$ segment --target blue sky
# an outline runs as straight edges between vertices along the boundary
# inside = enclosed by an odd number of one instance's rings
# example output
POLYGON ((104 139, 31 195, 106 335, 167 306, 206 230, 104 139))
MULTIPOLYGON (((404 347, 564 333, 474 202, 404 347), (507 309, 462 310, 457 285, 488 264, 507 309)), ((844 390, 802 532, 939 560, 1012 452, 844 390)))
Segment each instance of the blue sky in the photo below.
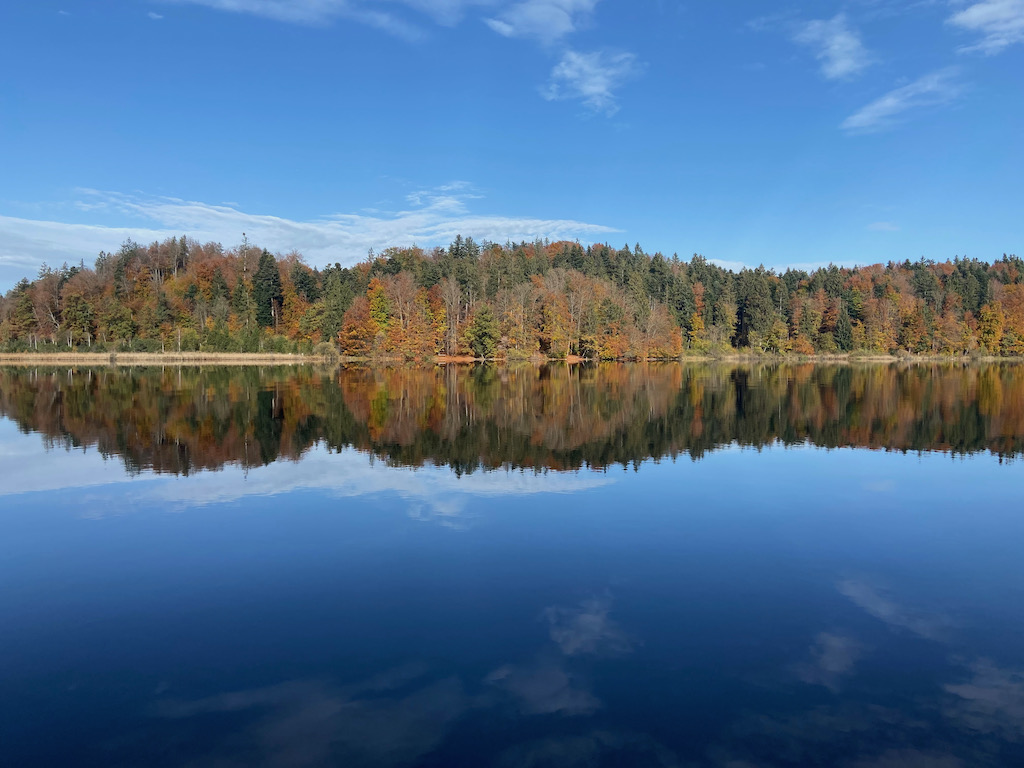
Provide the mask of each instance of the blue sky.
POLYGON ((568 0, 37 0, 0 6, 0 290, 40 265, 91 259, 130 236, 142 242, 182 233, 235 246, 243 235, 276 251, 300 250, 311 264, 352 263, 387 245, 444 245, 458 232, 495 241, 541 237, 628 243, 685 256, 698 252, 726 264, 785 266, 971 256, 987 259, 1024 250, 1024 0, 819 0, 801 3, 568 0))

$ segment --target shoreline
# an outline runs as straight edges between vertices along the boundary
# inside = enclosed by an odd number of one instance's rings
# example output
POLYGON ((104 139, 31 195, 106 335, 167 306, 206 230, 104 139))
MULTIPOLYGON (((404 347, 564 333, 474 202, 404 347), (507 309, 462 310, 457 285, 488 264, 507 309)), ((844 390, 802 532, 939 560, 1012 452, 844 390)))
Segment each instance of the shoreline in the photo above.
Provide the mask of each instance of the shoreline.
POLYGON ((98 366, 171 365, 185 366, 204 365, 236 366, 274 364, 279 365, 303 365, 324 361, 322 356, 276 353, 131 353, 46 353, 39 353, 0 353, 0 365, 37 365, 41 364, 98 366))
POLYGON ((560 359, 535 355, 525 359, 483 358, 440 355, 422 360, 410 361, 398 358, 378 358, 271 353, 135 353, 131 352, 115 353, 40 353, 0 353, 0 365, 11 366, 67 365, 90 366, 179 366, 322 365, 352 364, 385 367, 397 365, 472 365, 486 362, 501 365, 537 365, 560 363, 569 365, 611 363, 657 364, 661 363, 704 364, 722 363, 831 364, 955 363, 970 364, 1013 363, 1024 361, 1024 357, 917 355, 855 354, 789 355, 767 355, 739 353, 719 356, 700 355, 642 360, 593 360, 576 356, 560 359))

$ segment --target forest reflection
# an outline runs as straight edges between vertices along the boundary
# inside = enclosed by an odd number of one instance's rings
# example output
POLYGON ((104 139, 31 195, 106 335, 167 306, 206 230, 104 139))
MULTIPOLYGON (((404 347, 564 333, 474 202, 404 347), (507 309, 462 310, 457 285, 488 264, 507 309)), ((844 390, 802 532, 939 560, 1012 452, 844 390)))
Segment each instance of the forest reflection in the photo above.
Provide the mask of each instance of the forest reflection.
POLYGON ((695 459, 724 446, 812 445, 829 448, 848 446, 901 451, 940 451, 961 455, 987 451, 1002 458, 1016 456, 1024 447, 1024 366, 1007 363, 988 365, 724 365, 636 364, 337 368, 142 368, 130 369, 0 368, 0 415, 16 422, 22 431, 40 433, 51 447, 94 446, 106 456, 120 456, 129 471, 185 474, 234 464, 252 468, 282 459, 296 460, 318 442, 336 451, 351 446, 398 466, 441 465, 460 473, 501 467, 546 470, 635 466, 647 459, 685 455, 695 459))

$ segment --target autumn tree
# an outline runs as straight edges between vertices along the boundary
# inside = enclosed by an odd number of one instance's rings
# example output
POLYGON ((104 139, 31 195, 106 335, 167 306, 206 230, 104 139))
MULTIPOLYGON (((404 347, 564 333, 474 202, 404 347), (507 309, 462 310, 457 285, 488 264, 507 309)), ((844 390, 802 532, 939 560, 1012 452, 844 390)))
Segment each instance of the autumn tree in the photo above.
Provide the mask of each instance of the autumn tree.
POLYGON ((377 334, 377 326, 371 315, 369 300, 364 296, 359 296, 354 300, 344 316, 339 334, 338 341, 343 353, 353 356, 365 356, 371 353, 377 334))

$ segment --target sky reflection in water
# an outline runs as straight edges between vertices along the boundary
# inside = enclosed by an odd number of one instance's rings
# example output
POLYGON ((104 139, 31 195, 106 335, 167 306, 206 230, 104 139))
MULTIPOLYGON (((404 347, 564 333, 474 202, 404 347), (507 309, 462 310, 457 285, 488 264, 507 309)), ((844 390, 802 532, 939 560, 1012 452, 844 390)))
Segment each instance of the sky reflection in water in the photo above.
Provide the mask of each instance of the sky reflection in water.
MULTIPOLYGON (((1019 557, 1021 465, 983 450, 965 455, 815 448, 794 432, 790 446, 724 447, 689 456, 567 472, 507 469, 459 474, 449 465, 389 466, 385 418, 373 445, 328 446, 318 439, 292 459, 228 463, 189 475, 127 470, 121 453, 62 448, 49 409, 34 426, 21 410, 20 427, 0 420, 0 627, 0 742, 10 765, 361 766, 1002 766, 1024 762, 1024 568, 1019 557)), ((676 393, 658 378, 644 427, 652 434, 672 423, 676 393)), ((555 426, 534 441, 566 459, 572 430, 555 426)), ((132 423, 166 434, 177 428, 167 408, 132 423)), ((342 373, 339 388, 349 387, 350 434, 359 434, 358 400, 342 373)), ((943 412, 964 413, 973 390, 964 385, 943 412)), ((600 439, 628 444, 613 424, 600 439)), ((634 412, 621 429, 636 429, 634 412)))

